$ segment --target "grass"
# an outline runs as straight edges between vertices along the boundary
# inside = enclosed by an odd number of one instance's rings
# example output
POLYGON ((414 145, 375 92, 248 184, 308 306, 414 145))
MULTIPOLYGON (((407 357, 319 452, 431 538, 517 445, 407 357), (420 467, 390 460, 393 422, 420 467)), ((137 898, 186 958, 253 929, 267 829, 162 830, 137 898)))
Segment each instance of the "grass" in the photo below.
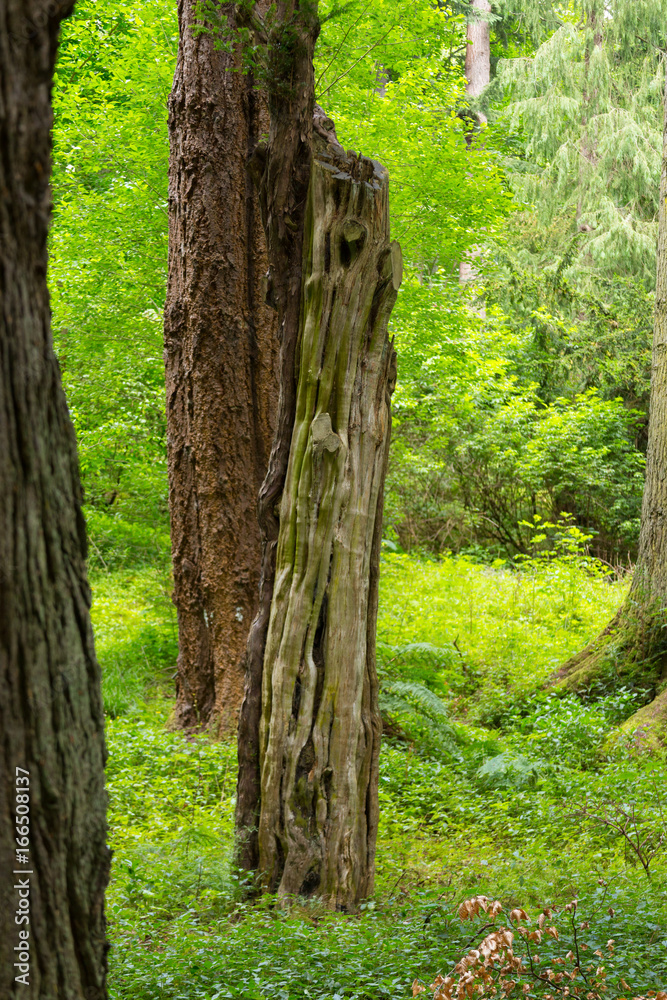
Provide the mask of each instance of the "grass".
POLYGON ((628 582, 608 581, 571 562, 530 564, 520 573, 452 557, 437 562, 390 554, 384 559, 379 630, 383 684, 437 692, 449 721, 395 698, 391 710, 399 738, 384 740, 380 766, 381 819, 375 894, 357 917, 329 914, 316 903, 300 901, 280 910, 269 896, 252 906, 243 901, 243 884, 230 865, 235 787, 235 747, 167 731, 176 640, 164 561, 95 569, 93 613, 108 705, 109 784, 113 865, 107 905, 110 924, 110 994, 113 1000, 159 1000, 403 998, 411 996, 411 982, 450 968, 472 936, 455 914, 462 899, 481 893, 531 909, 579 897, 580 916, 591 924, 579 937, 592 953, 614 938, 617 965, 636 994, 667 984, 667 864, 659 848, 646 874, 624 840, 599 821, 580 815, 583 806, 600 815, 611 803, 635 805, 639 832, 657 842, 664 829, 660 800, 665 761, 633 753, 623 741, 609 742, 619 722, 633 711, 642 693, 623 689, 600 691, 586 703, 573 696, 557 697, 539 690, 552 668, 603 627, 624 595, 628 582))

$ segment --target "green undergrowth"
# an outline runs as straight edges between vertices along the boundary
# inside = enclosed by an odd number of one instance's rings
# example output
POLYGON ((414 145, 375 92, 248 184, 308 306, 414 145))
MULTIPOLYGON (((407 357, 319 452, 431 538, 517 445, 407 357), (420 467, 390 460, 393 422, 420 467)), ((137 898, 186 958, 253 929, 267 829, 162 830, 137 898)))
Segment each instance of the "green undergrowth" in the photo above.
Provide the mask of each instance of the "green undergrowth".
POLYGON ((168 533, 145 526, 125 523, 89 510, 87 517, 89 532, 89 573, 94 597, 93 622, 97 655, 102 667, 105 710, 112 717, 139 710, 148 694, 162 689, 172 692, 177 650, 177 629, 175 609, 171 600, 171 575, 169 563, 168 533))
POLYGON ((497 724, 510 703, 529 697, 567 658, 577 652, 609 622, 627 593, 630 578, 617 579, 601 572, 601 564, 578 559, 526 560, 519 570, 501 562, 486 567, 460 555, 435 560, 388 552, 383 558, 378 636, 379 668, 392 676, 420 681, 445 698, 453 712, 477 723, 497 724))
MULTIPOLYGON (((383 709, 388 724, 380 761, 380 827, 375 894, 357 915, 328 914, 319 903, 299 900, 280 908, 269 895, 252 905, 245 901, 245 883, 232 866, 236 747, 168 731, 175 652, 164 562, 95 572, 93 612, 107 695, 114 692, 107 725, 112 867, 107 907, 111 940, 110 993, 112 1000, 160 1000, 404 998, 412 995, 412 981, 447 973, 469 945, 475 929, 457 918, 461 901, 481 893, 500 900, 505 910, 521 904, 534 919, 544 904, 561 906, 576 897, 582 923, 579 940, 593 954, 613 938, 616 962, 635 995, 667 984, 667 803, 662 801, 666 760, 636 753, 618 734, 619 723, 635 710, 642 692, 618 686, 593 692, 587 701, 538 690, 554 663, 597 633, 624 594, 626 584, 601 579, 571 565, 559 571, 578 572, 576 625, 557 567, 517 573, 453 557, 436 563, 391 554, 384 561, 380 620, 383 709), (445 663, 426 648, 446 649, 455 642, 453 658, 445 663), (147 631, 159 637, 153 654, 145 642, 147 631)), ((542 997, 541 987, 531 986, 526 996, 542 997)), ((609 997, 625 995, 610 981, 609 997)))

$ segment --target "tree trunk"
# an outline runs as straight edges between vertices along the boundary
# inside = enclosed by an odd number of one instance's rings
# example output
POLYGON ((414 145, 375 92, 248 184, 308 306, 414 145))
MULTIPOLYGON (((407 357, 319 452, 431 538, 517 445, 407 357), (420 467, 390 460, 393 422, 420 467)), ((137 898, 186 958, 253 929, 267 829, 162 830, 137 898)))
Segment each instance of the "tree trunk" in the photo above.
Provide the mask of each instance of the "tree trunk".
MULTIPOLYGON (((467 36, 468 46, 466 51, 465 72, 467 81, 466 92, 472 98, 478 97, 490 82, 490 22, 482 16, 491 12, 490 0, 471 0, 472 16, 468 22, 467 29, 467 36)), ((486 123, 486 116, 478 112, 477 116, 480 122, 486 123)))
POLYGON ((565 663, 554 679, 559 686, 575 689, 585 687, 604 673, 620 674, 653 689, 658 695, 622 727, 640 742, 667 741, 667 690, 662 690, 667 677, 667 302, 667 97, 666 93, 657 262, 657 271, 648 446, 638 559, 629 596, 613 620, 596 641, 565 663))
MULTIPOLYGON (((170 234, 169 271, 165 318, 168 447, 172 549, 179 636, 176 720, 181 727, 208 726, 219 733, 234 733, 243 692, 246 644, 250 624, 257 609, 261 547, 256 508, 258 492, 266 472, 277 406, 278 378, 278 344, 275 312, 265 305, 262 281, 268 267, 265 236, 247 163, 261 134, 269 130, 266 100, 254 87, 252 78, 237 72, 242 56, 216 50, 210 33, 193 37, 193 0, 179 0, 180 42, 169 117, 171 151, 169 191, 170 234)), ((223 8, 231 31, 234 26, 230 3, 223 8)))
MULTIPOLYGON (((381 724, 377 702, 375 641, 383 485, 390 433, 390 396, 395 380, 395 355, 386 330, 402 275, 400 248, 389 240, 388 175, 378 163, 344 151, 335 138, 332 124, 317 108, 304 231, 298 352, 290 379, 297 382, 293 424, 289 429, 289 456, 281 502, 270 616, 263 649, 256 800, 249 814, 236 814, 242 840, 256 823, 253 865, 261 874, 262 885, 280 895, 317 894, 333 908, 352 910, 372 891, 378 814, 377 777, 381 724)), ((240 791, 252 765, 241 753, 240 791)))
POLYGON ((0 781, 0 996, 72 1000, 100 1000, 106 996, 106 946, 103 902, 109 867, 103 766, 105 759, 100 673, 95 656, 89 613, 90 595, 86 574, 86 536, 75 442, 52 345, 46 275, 50 193, 51 84, 60 22, 74 3, 45 0, 0 0, 0 93, 3 99, 0 120, 0 366, 0 781))
MULTIPOLYGON (((465 66, 465 72, 467 81, 466 92, 470 98, 477 98, 490 82, 490 22, 480 16, 491 12, 490 0, 471 0, 471 16, 467 26, 467 44, 465 66)), ((461 284, 471 284, 479 275, 472 262, 482 253, 479 247, 473 247, 469 254, 469 259, 461 262, 459 266, 459 279, 461 284)), ((475 115, 479 125, 486 125, 487 119, 485 115, 478 111, 475 115)), ((483 304, 472 310, 482 316, 486 316, 483 304)), ((472 133, 468 137, 468 142, 472 142, 472 133)))

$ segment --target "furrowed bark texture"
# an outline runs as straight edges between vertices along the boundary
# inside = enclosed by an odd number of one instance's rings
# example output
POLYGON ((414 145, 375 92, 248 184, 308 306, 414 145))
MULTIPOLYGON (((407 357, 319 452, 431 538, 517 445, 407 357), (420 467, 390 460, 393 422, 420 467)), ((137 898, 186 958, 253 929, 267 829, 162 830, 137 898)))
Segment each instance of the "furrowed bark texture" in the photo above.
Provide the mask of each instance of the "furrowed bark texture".
MULTIPOLYGON (((168 288, 165 312, 165 346, 171 529, 174 581, 179 633, 176 721, 183 728, 206 726, 221 734, 235 732, 242 698, 248 630, 257 610, 261 545, 256 509, 258 492, 266 472, 273 435, 278 393, 278 346, 276 313, 265 304, 262 283, 269 264, 256 192, 246 166, 261 134, 269 130, 267 102, 249 77, 237 71, 241 56, 215 50, 211 34, 193 37, 193 0, 179 0, 180 45, 169 111, 171 154, 169 188, 170 239, 168 288)), ((227 12, 230 30, 234 28, 232 13, 227 12)))
POLYGON ((0 451, 0 996, 71 1000, 102 1000, 106 995, 106 946, 103 901, 109 866, 106 832, 105 753, 100 678, 89 617, 90 595, 86 574, 86 536, 75 442, 52 345, 46 277, 50 192, 51 83, 60 22, 74 4, 41 0, 0 0, 0 451), (30 821, 28 864, 17 858, 17 810, 24 811, 25 800, 16 800, 16 767, 27 771, 30 821), (19 929, 29 930, 29 969, 26 984, 15 981, 19 929), (28 880, 29 923, 14 923, 20 897, 15 885, 28 880))
POLYGON ((667 639, 664 632, 667 619, 667 209, 667 106, 666 102, 662 171, 660 185, 660 207, 648 446, 638 557, 629 596, 613 620, 596 641, 566 662, 553 680, 561 686, 572 688, 585 687, 609 667, 622 674, 630 674, 654 687, 658 696, 625 723, 623 728, 641 742, 667 741, 667 690, 661 690, 667 680, 667 639))
POLYGON ((334 908, 352 910, 372 891, 377 823, 377 769, 381 729, 375 668, 375 636, 382 495, 390 430, 390 397, 395 380, 395 355, 386 330, 402 274, 400 248, 389 239, 388 174, 378 163, 344 152, 333 136, 332 123, 318 111, 305 224, 295 415, 281 507, 273 596, 263 661, 259 757, 258 867, 263 884, 281 895, 316 894, 334 908))
POLYGON ((257 831, 260 797, 259 741, 264 653, 273 592, 279 524, 278 507, 285 483, 296 404, 296 354, 299 332, 304 226, 311 167, 314 100, 313 54, 319 30, 316 4, 295 0, 276 4, 274 27, 269 39, 270 75, 268 90, 270 119, 269 142, 259 144, 252 158, 252 171, 258 185, 270 264, 267 293, 276 310, 280 344, 279 399, 275 434, 267 473, 259 494, 258 513, 262 542, 259 608, 248 639, 244 696, 239 719, 238 742, 239 765, 236 810, 237 860, 244 869, 255 870, 260 862, 257 831))

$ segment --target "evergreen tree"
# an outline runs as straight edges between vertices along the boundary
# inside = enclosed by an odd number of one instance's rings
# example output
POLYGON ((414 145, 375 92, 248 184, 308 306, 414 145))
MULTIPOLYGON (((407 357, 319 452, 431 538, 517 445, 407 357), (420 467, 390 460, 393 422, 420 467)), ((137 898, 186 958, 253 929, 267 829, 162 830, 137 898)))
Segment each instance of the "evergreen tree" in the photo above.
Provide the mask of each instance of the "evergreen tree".
POLYGON ((576 239, 576 251, 568 260, 568 270, 582 287, 593 288, 599 279, 620 275, 640 277, 648 288, 654 285, 661 144, 661 113, 664 78, 664 41, 667 6, 666 0, 614 0, 604 5, 601 0, 587 0, 575 5, 561 25, 531 56, 500 60, 494 85, 486 95, 490 102, 502 100, 506 105, 495 114, 496 125, 507 131, 507 171, 517 197, 528 205, 534 205, 540 225, 547 226, 557 218, 565 220, 561 236, 561 255, 576 239))
POLYGON ((667 602, 667 532, 665 524, 667 497, 665 470, 667 463, 667 368, 665 350, 667 335, 667 212, 667 118, 666 114, 660 193, 660 211, 657 259, 656 306, 654 327, 649 435, 638 560, 629 596, 614 619, 597 640, 566 663, 558 675, 561 685, 573 688, 582 688, 607 675, 628 677, 657 696, 626 723, 625 728, 639 744, 663 740, 667 721, 667 644, 665 638, 667 602))

